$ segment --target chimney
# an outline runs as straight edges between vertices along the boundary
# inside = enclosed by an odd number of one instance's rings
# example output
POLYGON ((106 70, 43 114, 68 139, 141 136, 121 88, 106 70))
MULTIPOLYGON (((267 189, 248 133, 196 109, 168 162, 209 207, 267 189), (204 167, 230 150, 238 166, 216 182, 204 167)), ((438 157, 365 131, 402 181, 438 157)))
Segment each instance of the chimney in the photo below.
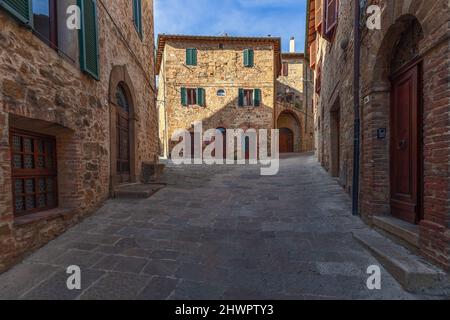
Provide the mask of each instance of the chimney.
POLYGON ((295 53, 295 38, 293 37, 291 37, 290 42, 290 48, 289 52, 291 53, 295 53))

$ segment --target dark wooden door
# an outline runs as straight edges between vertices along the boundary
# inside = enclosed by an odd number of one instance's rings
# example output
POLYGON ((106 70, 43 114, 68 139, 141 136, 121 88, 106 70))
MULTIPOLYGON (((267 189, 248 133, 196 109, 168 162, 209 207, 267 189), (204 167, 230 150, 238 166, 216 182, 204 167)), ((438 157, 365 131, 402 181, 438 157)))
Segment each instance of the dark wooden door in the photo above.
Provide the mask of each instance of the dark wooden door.
POLYGON ((393 78, 392 83, 391 126, 391 214, 396 217, 411 223, 418 223, 420 216, 420 154, 421 150, 420 145, 420 132, 419 128, 420 124, 419 93, 419 67, 416 65, 405 72, 393 78))
POLYGON ((116 129, 117 135, 117 174, 119 178, 119 183, 125 183, 130 181, 130 143, 129 130, 129 118, 128 113, 117 107, 117 125, 116 129))
POLYGON ((286 128, 281 128, 280 131, 280 144, 279 142, 280 153, 293 153, 294 151, 294 135, 292 131, 290 129, 286 128))

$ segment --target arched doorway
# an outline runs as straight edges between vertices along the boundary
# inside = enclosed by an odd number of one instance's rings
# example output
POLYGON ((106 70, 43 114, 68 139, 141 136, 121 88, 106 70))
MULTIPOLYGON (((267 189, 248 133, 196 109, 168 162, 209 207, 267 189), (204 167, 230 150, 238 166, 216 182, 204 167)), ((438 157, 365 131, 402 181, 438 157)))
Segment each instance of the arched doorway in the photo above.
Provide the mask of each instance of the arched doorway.
POLYGON ((422 129, 422 116, 421 61, 419 54, 418 45, 422 37, 422 29, 416 19, 411 19, 405 22, 406 27, 394 49, 390 68, 391 76, 390 129, 391 133, 390 148, 390 167, 391 215, 411 223, 418 223, 422 217, 422 139, 421 135, 422 129))
POLYGON ((110 121, 110 188, 112 193, 115 187, 120 184, 134 182, 138 180, 137 174, 138 170, 136 151, 136 130, 138 119, 138 115, 134 104, 136 100, 132 83, 125 66, 114 66, 111 72, 109 87, 110 121))
POLYGON ((120 183, 130 182, 130 177, 131 173, 130 166, 130 113, 131 103, 126 93, 125 84, 120 82, 116 89, 116 143, 117 143, 116 150, 116 165, 117 175, 120 183))
POLYGON ((300 122, 295 114, 289 111, 283 111, 279 116, 277 120, 277 127, 279 130, 279 143, 280 153, 286 153, 301 152, 302 148, 301 131, 300 122))
POLYGON ((279 136, 280 144, 279 142, 280 153, 293 153, 294 151, 294 133, 288 128, 280 128, 279 131, 279 136))

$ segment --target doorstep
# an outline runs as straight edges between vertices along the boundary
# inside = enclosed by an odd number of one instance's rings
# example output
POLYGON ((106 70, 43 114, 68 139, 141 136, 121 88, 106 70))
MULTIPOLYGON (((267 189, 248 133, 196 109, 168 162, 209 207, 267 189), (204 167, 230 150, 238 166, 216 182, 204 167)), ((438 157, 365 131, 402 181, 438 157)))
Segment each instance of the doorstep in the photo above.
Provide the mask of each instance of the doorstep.
POLYGON ((376 216, 372 218, 373 225, 376 229, 393 240, 401 243, 399 244, 405 245, 409 249, 414 252, 419 252, 419 241, 420 229, 418 225, 414 225, 399 219, 395 218, 391 216, 376 216))
POLYGON ((429 263, 422 258, 412 253, 404 247, 390 240, 374 230, 369 229, 353 232, 353 237, 374 256, 395 279, 408 291, 413 293, 434 295, 447 297, 450 293, 450 285, 448 276, 444 271, 429 263))
POLYGON ((128 184, 118 186, 114 189, 113 196, 114 198, 135 199, 145 199, 150 197, 160 190, 166 187, 166 184, 159 183, 149 184, 134 183, 128 184))

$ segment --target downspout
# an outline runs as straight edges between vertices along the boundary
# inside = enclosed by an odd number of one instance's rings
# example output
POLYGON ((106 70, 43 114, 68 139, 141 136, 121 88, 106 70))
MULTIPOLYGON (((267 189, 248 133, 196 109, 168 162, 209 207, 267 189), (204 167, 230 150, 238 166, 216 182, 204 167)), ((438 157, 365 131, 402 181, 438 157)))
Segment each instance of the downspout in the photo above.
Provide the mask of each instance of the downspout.
POLYGON ((359 215, 359 198, 360 166, 360 0, 354 0, 354 66, 354 80, 353 84, 354 92, 354 148, 353 171, 353 181, 352 214, 355 216, 359 215))

